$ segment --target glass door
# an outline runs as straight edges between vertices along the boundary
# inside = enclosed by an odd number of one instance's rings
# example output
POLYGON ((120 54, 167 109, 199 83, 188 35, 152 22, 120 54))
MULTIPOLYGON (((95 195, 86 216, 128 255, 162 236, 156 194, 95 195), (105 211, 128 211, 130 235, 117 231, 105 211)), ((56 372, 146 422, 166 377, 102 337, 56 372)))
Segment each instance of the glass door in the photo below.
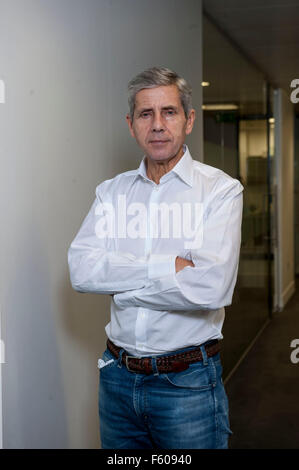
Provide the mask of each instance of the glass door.
POLYGON ((231 176, 240 180, 244 187, 243 198, 242 240, 241 245, 238 276, 232 304, 226 308, 226 317, 223 329, 225 352, 223 356, 224 370, 224 376, 229 373, 248 346, 272 315, 274 288, 274 266, 275 225, 274 214, 275 192, 273 188, 274 128, 273 118, 265 116, 241 117, 235 112, 218 112, 204 111, 204 145, 205 163, 221 169, 231 176))
POLYGON ((272 299, 273 293, 271 292, 272 286, 269 281, 269 264, 273 258, 269 252, 269 242, 271 235, 269 231, 269 219, 268 158, 268 120, 264 117, 251 119, 241 118, 239 122, 239 147, 240 179, 244 187, 243 199, 244 203, 242 227, 242 240, 240 256, 238 284, 239 293, 242 299, 244 311, 251 319, 245 322, 252 332, 259 330, 272 311, 272 299))
POLYGON ((203 113, 204 149, 203 162, 207 164, 221 169, 232 177, 240 180, 244 187, 243 204, 242 239, 238 275, 232 305, 224 308, 226 313, 223 331, 222 357, 224 378, 228 377, 242 356, 270 319, 273 309, 274 280, 275 240, 275 204, 274 143, 275 124, 272 117, 273 93, 264 76, 234 45, 208 18, 203 17, 203 113))
POLYGON ((251 342, 267 321, 272 311, 273 297, 273 279, 272 225, 268 226, 273 218, 269 212, 273 210, 271 199, 269 204, 269 168, 269 157, 272 164, 273 146, 273 128, 266 116, 240 117, 237 112, 204 111, 204 162, 221 169, 231 176, 240 180, 244 187, 243 198, 242 240, 241 245, 238 276, 232 305, 225 308, 226 316, 223 329, 224 341, 223 361, 224 377, 230 372, 251 342), (269 145, 270 141, 272 146, 270 151, 269 145))

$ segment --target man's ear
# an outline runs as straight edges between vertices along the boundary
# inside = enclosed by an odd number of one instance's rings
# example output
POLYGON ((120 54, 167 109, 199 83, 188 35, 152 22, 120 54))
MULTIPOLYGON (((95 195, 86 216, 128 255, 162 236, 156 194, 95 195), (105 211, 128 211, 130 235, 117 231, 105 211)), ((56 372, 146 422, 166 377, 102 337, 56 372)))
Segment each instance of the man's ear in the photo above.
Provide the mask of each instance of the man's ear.
POLYGON ((135 138, 134 129, 133 131, 133 126, 131 118, 129 114, 128 115, 127 113, 126 118, 128 124, 129 130, 131 134, 131 136, 135 138))
POLYGON ((188 117, 186 125, 186 135, 187 135, 191 134, 193 127, 195 119, 195 111, 196 110, 192 109, 191 110, 188 117))

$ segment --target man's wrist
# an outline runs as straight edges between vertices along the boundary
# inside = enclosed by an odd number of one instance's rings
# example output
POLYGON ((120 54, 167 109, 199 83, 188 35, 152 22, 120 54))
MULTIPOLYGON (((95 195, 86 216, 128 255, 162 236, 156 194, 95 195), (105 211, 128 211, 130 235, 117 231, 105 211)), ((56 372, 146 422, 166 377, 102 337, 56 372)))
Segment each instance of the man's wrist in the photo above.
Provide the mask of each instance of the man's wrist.
POLYGON ((195 266, 193 262, 184 258, 177 256, 175 262, 175 267, 176 273, 180 271, 186 267, 187 266, 195 267, 193 266, 195 266))

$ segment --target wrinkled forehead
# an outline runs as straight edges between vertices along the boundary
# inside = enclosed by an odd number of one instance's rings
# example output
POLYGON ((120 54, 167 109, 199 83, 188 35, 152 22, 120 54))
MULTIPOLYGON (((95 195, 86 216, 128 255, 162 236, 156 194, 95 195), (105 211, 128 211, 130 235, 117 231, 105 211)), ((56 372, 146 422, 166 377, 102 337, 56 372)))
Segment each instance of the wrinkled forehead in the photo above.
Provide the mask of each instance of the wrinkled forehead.
POLYGON ((178 89, 176 85, 169 85, 165 86, 159 86, 152 88, 148 88, 140 90, 136 95, 135 100, 135 106, 137 109, 142 108, 147 108, 149 109, 155 107, 164 108, 169 106, 180 107, 181 103, 180 97, 178 89))

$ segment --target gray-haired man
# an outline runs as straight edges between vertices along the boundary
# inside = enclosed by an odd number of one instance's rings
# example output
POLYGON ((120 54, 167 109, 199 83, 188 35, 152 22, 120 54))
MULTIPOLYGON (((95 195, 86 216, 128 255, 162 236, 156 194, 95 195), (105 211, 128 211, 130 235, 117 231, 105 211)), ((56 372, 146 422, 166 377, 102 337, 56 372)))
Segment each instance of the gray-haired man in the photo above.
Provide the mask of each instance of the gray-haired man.
POLYGON ((130 131, 145 154, 138 169, 128 171, 98 185, 94 202, 68 252, 68 258, 72 285, 77 291, 111 295, 111 320, 106 327, 107 347, 100 360, 99 412, 102 448, 160 448, 164 449, 201 448, 227 448, 229 434, 228 403, 221 377, 222 369, 219 351, 219 343, 224 317, 224 307, 231 304, 237 274, 240 246, 243 185, 222 171, 192 159, 185 142, 186 135, 191 133, 195 117, 191 102, 191 90, 186 81, 170 69, 154 67, 139 74, 129 84, 129 99, 130 113, 126 116, 130 131))

